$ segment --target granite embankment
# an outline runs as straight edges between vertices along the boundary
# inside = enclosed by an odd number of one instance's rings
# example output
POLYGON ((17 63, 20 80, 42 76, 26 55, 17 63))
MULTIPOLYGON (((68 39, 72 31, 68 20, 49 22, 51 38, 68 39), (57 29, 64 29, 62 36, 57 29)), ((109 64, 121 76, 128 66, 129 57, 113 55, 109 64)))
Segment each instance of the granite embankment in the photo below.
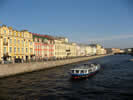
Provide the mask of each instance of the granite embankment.
POLYGON ((19 74, 30 72, 40 70, 54 67, 59 66, 60 66, 64 65, 78 62, 87 60, 103 57, 108 55, 101 55, 103 56, 99 56, 85 57, 79 58, 69 59, 54 61, 37 62, 28 63, 12 64, 1 64, 0 67, 0 78, 1 78, 14 75, 19 74))

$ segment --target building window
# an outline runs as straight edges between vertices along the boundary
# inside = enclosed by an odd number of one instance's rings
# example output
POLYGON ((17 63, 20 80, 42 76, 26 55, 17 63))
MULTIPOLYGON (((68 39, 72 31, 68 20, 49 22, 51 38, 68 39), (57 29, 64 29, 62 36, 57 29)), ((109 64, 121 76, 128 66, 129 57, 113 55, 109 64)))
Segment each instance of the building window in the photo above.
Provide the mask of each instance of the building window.
POLYGON ((22 47, 22 53, 24 53, 24 49, 22 47))
POLYGON ((32 42, 30 42, 30 45, 32 45, 32 42))
POLYGON ((16 36, 16 32, 14 32, 15 37, 16 36))
POLYGON ((28 48, 26 48, 26 53, 28 53, 28 48))
POLYGON ((10 47, 9 52, 12 53, 12 47, 10 47))
POLYGON ((24 41, 22 39, 22 45, 24 45, 24 41))
POLYGON ((14 39, 14 43, 16 44, 16 39, 14 39))
POLYGON ((16 47, 14 47, 14 51, 16 54, 16 47))
POLYGON ((4 38, 4 43, 6 43, 6 38, 4 38))
POLYGON ((18 48, 18 53, 20 53, 20 48, 18 48))
POLYGON ((4 30, 4 34, 6 34, 6 30, 4 30))
POLYGON ((18 44, 20 44, 20 40, 18 40, 18 44))
POLYGON ((4 55, 6 52, 6 47, 4 47, 4 55))
POLYGON ((18 33, 18 36, 20 36, 20 33, 18 33))
POLYGON ((24 37, 24 33, 22 31, 22 37, 24 37))
POLYGON ((30 52, 32 53, 32 48, 30 48, 30 52))
POLYGON ((12 44, 12 39, 10 39, 10 44, 12 44))
POLYGON ((12 35, 12 31, 9 31, 9 35, 12 35))

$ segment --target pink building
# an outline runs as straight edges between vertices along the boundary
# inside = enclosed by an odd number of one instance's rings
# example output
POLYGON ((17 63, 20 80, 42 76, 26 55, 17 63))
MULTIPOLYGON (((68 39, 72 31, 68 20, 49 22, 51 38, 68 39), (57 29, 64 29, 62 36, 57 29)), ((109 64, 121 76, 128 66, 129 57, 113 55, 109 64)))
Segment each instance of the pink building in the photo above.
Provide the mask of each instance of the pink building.
POLYGON ((33 33, 31 34, 33 34, 34 48, 35 58, 38 59, 42 59, 49 58, 47 59, 54 57, 54 40, 52 36, 44 35, 33 33))

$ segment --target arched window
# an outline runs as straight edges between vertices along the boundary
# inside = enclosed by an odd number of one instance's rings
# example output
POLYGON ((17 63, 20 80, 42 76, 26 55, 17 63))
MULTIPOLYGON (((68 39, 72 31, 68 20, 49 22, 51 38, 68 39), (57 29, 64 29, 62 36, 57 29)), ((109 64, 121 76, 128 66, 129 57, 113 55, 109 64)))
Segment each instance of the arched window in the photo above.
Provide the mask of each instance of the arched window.
POLYGON ((6 30, 4 30, 4 34, 6 34, 6 30))
POLYGON ((12 35, 12 31, 10 29, 9 31, 9 35, 12 35))

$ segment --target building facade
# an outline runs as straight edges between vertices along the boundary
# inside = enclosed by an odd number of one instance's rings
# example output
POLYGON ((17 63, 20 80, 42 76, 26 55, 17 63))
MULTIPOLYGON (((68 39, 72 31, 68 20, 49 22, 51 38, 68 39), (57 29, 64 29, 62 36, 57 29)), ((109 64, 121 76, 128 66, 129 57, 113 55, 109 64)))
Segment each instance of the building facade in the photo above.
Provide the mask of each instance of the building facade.
POLYGON ((35 58, 38 59, 49 59, 53 57, 54 57, 54 39, 53 41, 52 37, 46 35, 42 35, 34 33, 33 34, 34 46, 35 58))
POLYGON ((55 53, 54 53, 56 58, 59 59, 67 58, 71 57, 75 57, 77 54, 77 47, 76 43, 69 43, 67 38, 63 37, 55 37, 54 43, 55 47, 54 45, 55 49, 55 53))
POLYGON ((2 25, 4 26, 0 27, 0 39, 1 47, 0 45, 1 52, 0 50, 1 56, 0 54, 1 58, 0 56, 1 60, 7 61, 5 60, 11 60, 13 61, 17 59, 24 60, 30 60, 34 54, 33 47, 33 43, 32 34, 31 34, 26 30, 21 31, 13 30, 13 28, 11 27, 7 27, 6 25, 2 25))

